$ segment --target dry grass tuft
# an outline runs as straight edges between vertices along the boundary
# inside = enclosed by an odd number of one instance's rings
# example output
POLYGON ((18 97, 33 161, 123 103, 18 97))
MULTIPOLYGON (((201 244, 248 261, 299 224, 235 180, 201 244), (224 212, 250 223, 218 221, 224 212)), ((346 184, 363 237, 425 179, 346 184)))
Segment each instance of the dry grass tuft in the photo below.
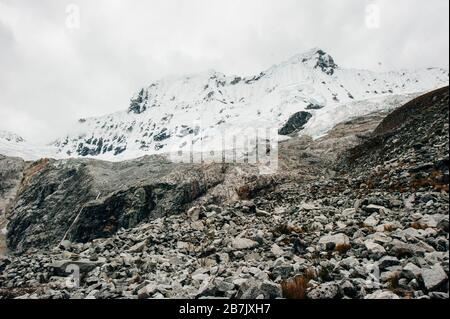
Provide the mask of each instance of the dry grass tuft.
POLYGON ((398 228, 395 225, 391 224, 387 224, 385 225, 384 226, 384 231, 387 232, 392 232, 396 230, 398 228))
POLYGON ((387 281, 389 289, 394 290, 398 289, 399 287, 400 274, 401 273, 397 272, 391 276, 387 281))
POLYGON ((416 189, 416 190, 422 188, 431 187, 435 189, 436 191, 445 192, 449 193, 449 185, 443 181, 442 176, 443 178, 443 173, 438 170, 434 170, 429 177, 425 178, 417 178, 411 181, 411 185, 410 183, 411 188, 416 189))
POLYGON ((414 222, 410 224, 410 227, 415 229, 418 230, 426 230, 428 227, 428 225, 422 224, 418 222, 414 222))
POLYGON ((351 249, 351 245, 349 244, 340 244, 336 246, 335 251, 336 251, 342 254, 346 253, 347 251, 351 249))
POLYGON ((312 274, 307 271, 304 275, 300 275, 288 280, 283 281, 281 284, 283 295, 284 298, 289 299, 306 299, 306 293, 309 283, 312 278, 309 276, 312 274))
POLYGON ((276 225, 273 230, 273 233, 280 235, 303 234, 304 232, 302 228, 298 226, 290 225, 285 223, 281 223, 277 225, 276 225))
POLYGON ((240 200, 250 200, 252 197, 252 191, 250 187, 251 186, 245 185, 236 189, 236 192, 240 200))

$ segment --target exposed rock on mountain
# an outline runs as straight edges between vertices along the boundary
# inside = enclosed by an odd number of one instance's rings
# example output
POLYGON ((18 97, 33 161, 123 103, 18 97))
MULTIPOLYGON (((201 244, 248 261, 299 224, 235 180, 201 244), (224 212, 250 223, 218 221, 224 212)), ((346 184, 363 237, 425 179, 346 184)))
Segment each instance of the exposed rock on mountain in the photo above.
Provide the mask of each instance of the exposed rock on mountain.
POLYGON ((6 212, 11 203, 15 197, 18 188, 22 177, 22 173, 25 168, 27 164, 22 159, 16 158, 11 158, 0 155, 0 256, 4 254, 6 250, 5 236, 6 234, 6 212))
POLYGON ((303 130, 305 125, 309 120, 312 116, 312 114, 304 111, 296 113, 294 115, 290 117, 286 124, 279 130, 279 134, 282 135, 287 135, 300 132, 302 130, 303 130))
POLYGON ((70 160, 58 161, 45 159, 34 163, 26 171, 17 197, 11 209, 12 215, 9 227, 8 245, 13 250, 24 251, 31 247, 40 248, 56 247, 64 238, 76 242, 84 242, 102 237, 109 237, 121 228, 128 228, 136 226, 141 222, 183 212, 187 206, 217 185, 224 182, 224 174, 228 168, 217 165, 209 166, 174 164, 161 157, 145 157, 134 161, 114 163, 91 160, 70 160))

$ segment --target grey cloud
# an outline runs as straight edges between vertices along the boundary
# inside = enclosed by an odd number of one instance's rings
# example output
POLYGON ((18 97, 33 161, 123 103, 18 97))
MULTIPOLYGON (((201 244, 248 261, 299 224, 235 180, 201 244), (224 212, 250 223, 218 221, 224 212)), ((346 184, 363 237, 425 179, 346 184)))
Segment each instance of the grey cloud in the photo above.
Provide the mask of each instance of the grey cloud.
POLYGON ((318 46, 332 54, 340 65, 378 70, 435 66, 448 67, 449 5, 448 0, 301 0, 132 0, 74 0, 70 1, 50 0, 0 0, 0 128, 14 131, 31 140, 46 141, 62 133, 80 117, 99 115, 125 109, 131 94, 140 87, 164 76, 200 72, 211 68, 229 74, 255 74, 293 55, 318 46), (66 27, 66 6, 72 2, 80 7, 80 28, 72 31, 66 27), (380 9, 380 26, 376 29, 368 29, 365 23, 366 5, 376 3, 380 9))

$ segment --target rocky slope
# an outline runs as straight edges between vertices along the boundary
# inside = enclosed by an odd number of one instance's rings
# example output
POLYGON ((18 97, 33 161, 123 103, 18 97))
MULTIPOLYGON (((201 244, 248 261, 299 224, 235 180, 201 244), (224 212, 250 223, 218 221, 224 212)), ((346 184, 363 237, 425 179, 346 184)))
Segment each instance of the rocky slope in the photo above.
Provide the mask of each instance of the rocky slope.
POLYGON ((411 298, 448 298, 449 249, 448 144, 448 87, 415 99, 391 114, 375 113, 339 124, 326 136, 316 140, 305 137, 296 137, 280 144, 280 171, 273 176, 259 176, 255 167, 244 165, 185 165, 169 163, 159 156, 115 164, 89 160, 43 161, 36 163, 27 170, 11 213, 8 240, 17 253, 0 260, 0 296, 30 298, 202 298, 217 297, 240 298, 411 298), (171 192, 171 187, 160 188, 160 197, 151 205, 145 190, 161 184, 181 187, 183 192, 171 192), (75 196, 90 213, 76 218, 76 207, 61 207, 67 197, 73 205, 75 196), (81 232, 70 230, 68 240, 58 242, 72 221, 81 232), (155 165, 163 167, 161 173, 156 177, 150 172, 155 165), (119 183, 124 185, 117 193, 113 191, 119 183), (111 229, 109 221, 109 216, 114 216, 111 229), (71 281, 66 277, 75 270, 71 281), (86 228, 86 222, 96 227, 86 228), (205 191, 191 193, 193 189, 205 191), (55 244, 47 245, 46 239, 55 244))
POLYGON ((6 211, 15 197, 22 177, 22 173, 27 165, 21 158, 11 158, 0 155, 0 257, 6 252, 6 237, 5 239, 6 231, 6 211))
POLYGON ((13 215, 9 224, 8 246, 15 251, 24 252, 30 248, 48 248, 57 247, 59 243, 65 239, 77 242, 86 242, 98 238, 110 237, 120 229, 134 227, 143 222, 173 214, 179 214, 195 201, 212 197, 216 201, 226 200, 229 196, 228 192, 241 180, 246 180, 247 176, 256 173, 256 169, 247 168, 245 173, 237 173, 236 168, 225 165, 196 165, 174 164, 159 155, 126 162, 116 163, 88 160, 66 160, 58 161, 45 159, 35 162, 26 170, 16 198, 10 209, 13 215))

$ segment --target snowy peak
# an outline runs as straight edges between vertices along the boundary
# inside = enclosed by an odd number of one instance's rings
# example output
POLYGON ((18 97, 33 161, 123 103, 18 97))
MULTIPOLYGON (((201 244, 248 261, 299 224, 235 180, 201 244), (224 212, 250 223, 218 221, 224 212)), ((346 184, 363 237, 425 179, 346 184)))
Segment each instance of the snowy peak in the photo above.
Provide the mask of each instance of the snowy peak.
POLYGON ((13 133, 6 131, 0 130, 0 140, 1 140, 13 143, 22 143, 26 141, 20 136, 14 133, 13 133))
POLYGON ((96 118, 87 119, 79 124, 78 134, 71 134, 57 141, 54 145, 61 156, 88 156, 111 160, 129 159, 149 154, 184 152, 193 149, 213 148, 222 144, 221 138, 225 132, 238 135, 241 128, 275 127, 281 135, 306 134, 315 137, 325 134, 335 125, 356 115, 360 116, 382 109, 390 109, 406 101, 411 95, 448 85, 448 70, 432 68, 412 71, 398 71, 379 73, 366 70, 344 69, 338 66, 331 55, 319 48, 313 48, 254 76, 228 76, 212 70, 193 75, 165 78, 138 90, 131 100, 127 110, 96 118))
POLYGON ((124 160, 151 154, 174 153, 213 149, 224 144, 230 145, 243 128, 270 128, 282 135, 306 134, 315 137, 324 135, 335 125, 356 116, 362 116, 375 111, 391 109, 405 102, 416 94, 448 85, 449 77, 448 70, 436 68, 386 72, 382 73, 365 70, 346 69, 338 66, 331 55, 318 47, 272 67, 254 76, 228 76, 212 70, 192 75, 164 78, 138 90, 123 111, 99 117, 80 120, 74 132, 57 140, 52 146, 58 157, 93 157, 108 160, 124 160))
POLYGON ((319 69, 328 75, 333 75, 338 66, 335 62, 332 56, 327 53, 323 50, 319 48, 315 48, 307 52, 299 55, 298 55, 291 59, 291 61, 296 61, 302 63, 307 66, 313 69, 319 69))

